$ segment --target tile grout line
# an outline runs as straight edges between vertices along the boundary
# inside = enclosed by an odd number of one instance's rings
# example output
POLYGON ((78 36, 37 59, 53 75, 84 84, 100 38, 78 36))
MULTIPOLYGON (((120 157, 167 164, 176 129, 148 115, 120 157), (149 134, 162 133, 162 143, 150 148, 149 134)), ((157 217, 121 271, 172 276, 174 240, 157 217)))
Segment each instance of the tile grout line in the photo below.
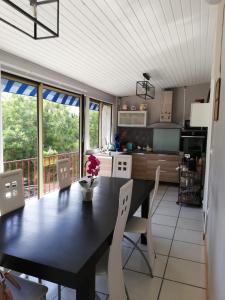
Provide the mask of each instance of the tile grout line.
MULTIPOLYGON (((154 215, 159 206, 159 205, 164 197, 167 191, 168 191, 168 187, 167 187, 161 198, 159 202, 155 208, 152 214, 152 217, 154 215)), ((153 204, 154 206, 154 203, 153 204)))
POLYGON ((160 296, 162 288, 163 283, 165 279, 166 270, 167 268, 170 255, 174 239, 177 226, 179 217, 180 215, 181 210, 182 206, 181 205, 179 211, 176 224, 173 235, 172 240, 169 251, 167 260, 163 275, 162 280, 158 294, 157 300, 161 299, 160 298, 160 296))
MULTIPOLYGON (((185 258, 178 257, 176 256, 172 256, 170 255, 171 258, 173 258, 186 261, 192 262, 204 265, 206 264, 206 262, 202 262, 189 259, 185 258)), ((161 256, 168 257, 168 255, 164 254, 163 254, 156 252, 156 254, 161 256)), ((147 250, 144 250, 142 249, 143 252, 146 253, 147 256, 147 250)), ((141 272, 141 273, 145 274, 149 274, 147 273, 141 272)), ((171 241, 173 242, 172 239, 171 241)), ((185 243, 188 244, 190 243, 185 243)), ((197 245, 200 246, 202 245, 197 245)), ((203 245, 202 247, 204 247, 203 245)), ((135 252, 135 249, 134 250, 135 252)), ((130 259, 130 256, 129 257, 130 259)))
MULTIPOLYGON (((178 281, 170 279, 164 278, 164 280, 170 281, 175 283, 179 283, 185 285, 189 285, 187 286, 198 288, 204 290, 206 290, 206 288, 198 286, 193 285, 186 283, 185 283, 178 281)), ((125 270, 135 273, 136 273, 149 277, 149 274, 139 271, 134 270, 127 268, 125 270)), ((157 275, 155 275, 154 278, 158 278, 163 280, 163 278, 157 275)))

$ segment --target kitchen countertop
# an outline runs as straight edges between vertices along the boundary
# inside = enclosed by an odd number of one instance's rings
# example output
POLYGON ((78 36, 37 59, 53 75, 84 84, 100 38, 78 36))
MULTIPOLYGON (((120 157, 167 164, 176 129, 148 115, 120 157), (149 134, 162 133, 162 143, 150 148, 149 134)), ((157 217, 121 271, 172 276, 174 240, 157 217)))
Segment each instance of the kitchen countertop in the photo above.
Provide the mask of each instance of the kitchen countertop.
POLYGON ((156 154, 175 155, 179 155, 179 152, 169 151, 165 151, 157 152, 151 151, 141 150, 135 149, 137 150, 121 152, 117 151, 110 151, 106 153, 102 153, 100 152, 95 154, 96 156, 103 157, 112 157, 116 155, 121 155, 126 154, 130 155, 135 154, 145 155, 146 154, 156 154))
POLYGON ((158 154, 173 155, 179 155, 179 152, 175 151, 153 151, 139 150, 135 150, 131 152, 128 153, 131 154, 158 154))

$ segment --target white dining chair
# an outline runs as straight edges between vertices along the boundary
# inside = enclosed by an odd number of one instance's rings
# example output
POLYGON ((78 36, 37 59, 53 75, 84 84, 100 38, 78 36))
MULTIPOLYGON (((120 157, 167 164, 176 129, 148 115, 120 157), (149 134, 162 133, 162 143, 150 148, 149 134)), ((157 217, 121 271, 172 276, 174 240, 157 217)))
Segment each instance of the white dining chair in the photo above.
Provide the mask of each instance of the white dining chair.
POLYGON ((16 170, 9 171, 0 174, 0 214, 1 216, 15 210, 24 206, 25 205, 23 188, 22 177, 22 172, 21 168, 16 170))
POLYGON ((152 217, 153 204, 155 200, 158 191, 160 172, 160 166, 158 166, 156 170, 155 181, 154 189, 152 197, 150 197, 149 206, 148 218, 144 218, 135 216, 132 216, 128 221, 126 225, 124 238, 128 240, 138 249, 144 260, 145 260, 149 270, 150 276, 153 277, 153 271, 156 255, 154 248, 154 243, 153 241, 151 225, 152 217), (146 234, 147 236, 147 240, 148 260, 146 257, 144 253, 132 239, 125 234, 127 233, 131 233, 146 234))
POLYGON ((70 163, 69 159, 62 159, 57 161, 57 176, 60 190, 63 189, 64 189, 70 186, 72 182, 72 179, 70 169, 70 163))
MULTIPOLYGON (((8 171, 0 174, 0 216, 4 215, 22 207, 24 207, 25 203, 24 196, 22 176, 22 172, 21 168, 16 170, 8 171)), ((11 290, 15 300, 41 300, 45 299, 46 294, 48 290, 47 287, 37 283, 32 282, 26 279, 21 278, 14 275, 21 288, 19 289, 12 285, 7 279, 7 285, 11 290)))
POLYGON ((107 272, 108 282, 108 288, 109 296, 111 300, 122 300, 129 299, 128 293, 125 286, 123 273, 122 262, 122 242, 124 231, 126 224, 129 212, 131 200, 133 184, 133 180, 129 180, 127 183, 120 188, 119 200, 119 204, 117 218, 114 231, 111 245, 109 249, 105 254, 100 260, 96 267, 96 276, 107 272))
POLYGON ((28 280, 15 275, 10 275, 9 279, 10 277, 11 281, 13 279, 14 284, 10 281, 7 279, 5 279, 5 283, 7 288, 9 288, 13 297, 13 300, 46 300, 46 295, 49 289, 45 286, 28 280))
POLYGON ((131 178, 132 164, 132 155, 114 155, 113 160, 113 173, 112 177, 129 178, 127 179, 131 178))

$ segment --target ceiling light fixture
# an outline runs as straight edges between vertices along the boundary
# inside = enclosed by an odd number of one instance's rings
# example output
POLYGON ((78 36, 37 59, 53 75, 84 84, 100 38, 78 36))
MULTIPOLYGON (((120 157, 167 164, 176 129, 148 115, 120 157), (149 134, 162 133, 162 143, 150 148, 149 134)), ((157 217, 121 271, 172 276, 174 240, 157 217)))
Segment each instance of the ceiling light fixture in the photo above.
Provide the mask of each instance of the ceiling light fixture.
POLYGON ((136 84, 136 95, 140 97, 146 99, 144 100, 153 99, 155 98, 155 88, 149 81, 151 77, 149 73, 143 73, 144 81, 137 81, 136 84))
POLYGON ((59 0, 27 0, 28 4, 28 10, 31 6, 32 10, 32 14, 29 13, 13 2, 14 1, 8 0, 0 0, 8 5, 18 13, 19 13, 21 20, 23 16, 24 17, 26 21, 31 21, 32 23, 32 33, 29 32, 25 29, 18 27, 17 23, 13 24, 11 20, 10 21, 2 17, 0 12, 0 21, 1 21, 19 31, 32 38, 36 40, 43 39, 54 38, 59 36, 59 0), (55 26, 56 30, 54 30, 42 22, 39 18, 39 7, 45 7, 48 9, 52 9, 51 3, 52 5, 53 3, 55 10, 55 26))

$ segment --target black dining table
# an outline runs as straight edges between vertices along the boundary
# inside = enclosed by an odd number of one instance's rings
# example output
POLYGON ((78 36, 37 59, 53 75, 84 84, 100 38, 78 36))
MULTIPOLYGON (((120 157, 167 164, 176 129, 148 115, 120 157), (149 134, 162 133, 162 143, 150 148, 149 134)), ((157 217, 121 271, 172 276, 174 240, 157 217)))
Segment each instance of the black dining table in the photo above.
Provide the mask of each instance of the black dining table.
MULTIPOLYGON (((108 177, 98 177, 98 183, 94 190, 93 200, 90 202, 84 202, 82 198, 82 193, 78 182, 72 184, 71 187, 61 191, 57 191, 47 194, 40 199, 33 199, 26 201, 25 207, 0 217, 0 265, 7 268, 68 287, 76 289, 76 299, 81 300, 95 299, 95 266, 110 244, 116 220, 118 208, 120 187, 128 181, 127 179, 108 177)), ((148 210, 149 194, 153 187, 154 181, 138 180, 134 180, 130 212, 129 216, 133 215, 140 205, 142 206, 142 217, 148 217, 148 210)), ((144 237, 142 237, 142 242, 145 242, 144 237)))

